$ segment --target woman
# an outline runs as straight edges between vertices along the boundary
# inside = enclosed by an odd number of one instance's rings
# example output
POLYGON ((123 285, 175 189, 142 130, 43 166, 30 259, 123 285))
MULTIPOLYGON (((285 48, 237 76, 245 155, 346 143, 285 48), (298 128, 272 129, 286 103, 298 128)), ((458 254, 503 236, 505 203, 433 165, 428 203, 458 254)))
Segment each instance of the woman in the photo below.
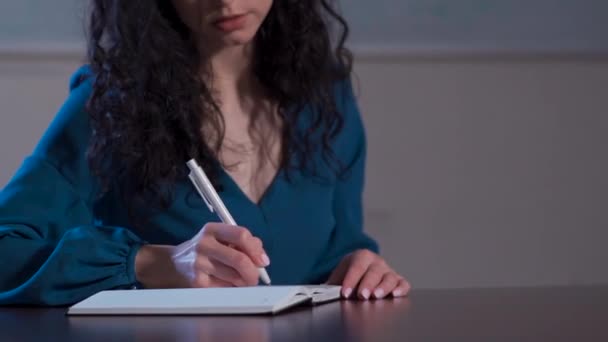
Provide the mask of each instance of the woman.
POLYGON ((343 297, 364 299, 406 295, 410 285, 377 254, 377 244, 362 231, 362 196, 366 142, 362 123, 349 81, 351 64, 344 46, 348 26, 327 0, 292 1, 254 0, 97 0, 93 2, 88 41, 88 65, 80 69, 71 80, 69 98, 34 151, 0 195, 0 256, 6 262, 0 270, 0 304, 30 304, 63 305, 76 302, 101 290, 140 287, 147 288, 248 286, 258 284, 258 267, 265 267, 274 284, 302 284, 327 283, 343 285, 343 297), (210 176, 224 202, 242 227, 224 225, 210 212, 188 179, 186 161, 194 157, 210 176), (194 261, 186 267, 175 255, 177 246, 193 240, 194 261), (342 28, 342 34, 333 37, 330 29, 335 26, 342 28))

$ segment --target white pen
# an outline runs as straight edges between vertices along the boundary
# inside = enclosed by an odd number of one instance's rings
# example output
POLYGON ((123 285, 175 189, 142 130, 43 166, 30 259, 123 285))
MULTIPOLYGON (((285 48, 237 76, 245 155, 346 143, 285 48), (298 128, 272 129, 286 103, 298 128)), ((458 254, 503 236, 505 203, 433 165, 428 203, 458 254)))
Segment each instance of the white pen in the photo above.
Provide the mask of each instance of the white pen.
MULTIPOLYGON (((191 181, 206 204, 211 212, 216 212, 223 223, 235 226, 237 226, 236 222, 229 212, 221 199, 203 170, 193 158, 186 163, 190 170, 189 177, 191 181)), ((260 278, 265 284, 270 285, 271 282, 269 276, 264 267, 259 267, 258 271, 260 278)))

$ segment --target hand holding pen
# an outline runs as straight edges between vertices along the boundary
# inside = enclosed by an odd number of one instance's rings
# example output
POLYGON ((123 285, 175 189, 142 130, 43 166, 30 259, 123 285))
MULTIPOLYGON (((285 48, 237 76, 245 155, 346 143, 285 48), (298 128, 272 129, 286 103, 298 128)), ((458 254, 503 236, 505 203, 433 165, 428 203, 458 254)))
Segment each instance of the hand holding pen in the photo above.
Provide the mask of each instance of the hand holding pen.
POLYGON ((258 278, 266 284, 270 284, 270 279, 264 267, 269 265, 270 261, 259 238, 253 236, 245 227, 238 227, 204 172, 194 160, 189 160, 188 165, 191 171, 189 177, 197 190, 211 211, 216 212, 223 223, 207 223, 194 238, 177 246, 173 254, 173 259, 180 272, 189 276, 192 286, 203 287, 251 286, 258 284, 258 278))

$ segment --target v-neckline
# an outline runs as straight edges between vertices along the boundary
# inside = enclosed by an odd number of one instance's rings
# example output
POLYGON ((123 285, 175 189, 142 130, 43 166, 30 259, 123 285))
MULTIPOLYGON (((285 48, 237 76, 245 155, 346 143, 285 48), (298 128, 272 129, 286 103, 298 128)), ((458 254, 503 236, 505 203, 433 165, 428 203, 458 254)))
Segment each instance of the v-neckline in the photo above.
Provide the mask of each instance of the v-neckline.
POLYGON ((261 209, 263 204, 269 200, 268 198, 276 191, 276 187, 283 175, 283 167, 279 167, 277 171, 274 176, 257 202, 257 203, 252 200, 243 190, 240 186, 230 174, 222 167, 220 167, 222 175, 226 180, 229 184, 229 186, 233 187, 238 194, 238 196, 243 198, 248 204, 258 209, 261 209))

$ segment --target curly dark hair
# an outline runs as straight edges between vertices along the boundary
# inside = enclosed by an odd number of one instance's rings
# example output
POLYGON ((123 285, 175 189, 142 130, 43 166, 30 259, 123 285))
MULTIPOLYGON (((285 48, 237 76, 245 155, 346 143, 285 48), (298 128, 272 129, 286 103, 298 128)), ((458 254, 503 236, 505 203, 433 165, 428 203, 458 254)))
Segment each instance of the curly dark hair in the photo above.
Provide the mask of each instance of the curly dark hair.
MULTIPOLYGON (((100 179, 105 192, 114 182, 119 182, 122 193, 130 199, 149 201, 150 194, 164 207, 170 204, 171 185, 186 173, 185 161, 195 157, 209 174, 212 181, 217 185, 221 165, 217 158, 224 133, 222 116, 207 86, 200 76, 200 52, 169 0, 93 0, 88 32, 88 61, 94 76, 93 91, 86 108, 91 119, 92 135, 87 156, 92 171, 100 179), (215 145, 202 140, 201 127, 212 125, 219 137, 215 145)), ((348 26, 331 0, 275 0, 255 38, 254 74, 276 104, 282 121, 280 168, 296 167, 304 170, 311 165, 313 152, 322 151, 323 159, 335 167, 336 159, 330 144, 343 127, 343 118, 334 99, 335 83, 349 78, 352 68, 352 56, 344 45, 348 35, 348 26), (305 129, 298 128, 302 108, 311 107, 312 123, 305 129), (292 165, 290 156, 295 156, 298 162, 292 165)))

